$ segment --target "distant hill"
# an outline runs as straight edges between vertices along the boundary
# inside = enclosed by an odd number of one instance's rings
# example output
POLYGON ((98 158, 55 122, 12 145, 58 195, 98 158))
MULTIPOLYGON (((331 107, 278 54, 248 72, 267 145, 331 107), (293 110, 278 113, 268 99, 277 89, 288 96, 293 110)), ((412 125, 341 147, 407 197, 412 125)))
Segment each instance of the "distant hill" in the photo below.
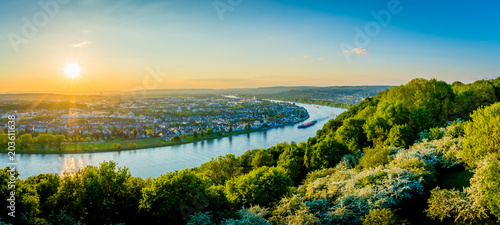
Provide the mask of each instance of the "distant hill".
MULTIPOLYGON (((393 86, 338 86, 324 87, 302 86, 278 86, 276 87, 246 88, 218 89, 163 89, 145 90, 129 91, 125 92, 111 91, 101 92, 97 91, 89 92, 81 92, 73 93, 79 96, 95 97, 104 96, 146 97, 181 96, 206 97, 214 97, 224 95, 235 95, 240 97, 249 98, 255 96, 260 99, 272 99, 294 101, 318 104, 337 103, 342 103, 355 104, 367 97, 374 96, 383 91, 393 86)), ((5 94, 0 94, 0 101, 27 100, 58 100, 67 99, 73 94, 65 93, 9 93, 5 94)))

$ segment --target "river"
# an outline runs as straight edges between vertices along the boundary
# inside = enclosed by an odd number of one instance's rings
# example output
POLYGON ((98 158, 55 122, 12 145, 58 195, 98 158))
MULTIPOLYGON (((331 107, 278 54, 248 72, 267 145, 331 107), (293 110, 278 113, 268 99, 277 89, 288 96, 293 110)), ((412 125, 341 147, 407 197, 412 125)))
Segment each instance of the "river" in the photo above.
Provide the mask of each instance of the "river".
MULTIPOLYGON (((317 130, 321 129, 326 122, 333 118, 331 114, 338 115, 346 109, 297 103, 297 105, 305 107, 311 117, 306 121, 317 120, 318 122, 313 126, 303 129, 298 129, 296 125, 292 125, 256 132, 217 139, 203 141, 180 145, 146 149, 141 149, 126 151, 74 154, 17 154, 17 168, 20 174, 20 178, 24 179, 30 176, 42 173, 54 173, 73 172, 88 165, 98 166, 101 162, 111 160, 117 162, 119 167, 128 167, 133 177, 134 175, 142 178, 157 177, 168 172, 190 168, 197 167, 213 158, 221 155, 232 154, 239 156, 249 149, 262 148, 268 148, 282 142, 302 142, 315 135, 317 130)), ((5 158, 1 161, 6 162, 5 158)))

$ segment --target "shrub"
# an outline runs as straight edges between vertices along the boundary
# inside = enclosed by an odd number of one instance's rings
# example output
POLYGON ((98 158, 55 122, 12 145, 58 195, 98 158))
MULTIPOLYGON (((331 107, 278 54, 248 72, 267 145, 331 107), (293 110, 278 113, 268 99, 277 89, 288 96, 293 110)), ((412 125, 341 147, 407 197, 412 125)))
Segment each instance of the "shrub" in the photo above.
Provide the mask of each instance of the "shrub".
POLYGON ((362 218, 362 221, 363 225, 395 225, 402 224, 400 220, 397 217, 397 216, 392 210, 388 209, 373 209, 375 210, 370 210, 370 211, 367 215, 362 218))

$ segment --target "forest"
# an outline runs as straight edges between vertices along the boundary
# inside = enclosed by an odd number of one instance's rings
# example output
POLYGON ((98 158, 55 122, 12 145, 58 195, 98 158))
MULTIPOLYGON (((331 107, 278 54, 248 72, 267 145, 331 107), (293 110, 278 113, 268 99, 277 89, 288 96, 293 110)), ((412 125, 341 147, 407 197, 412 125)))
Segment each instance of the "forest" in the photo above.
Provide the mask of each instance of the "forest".
MULTIPOLYGON (((401 86, 393 87, 362 101, 330 121, 306 142, 281 143, 267 149, 252 149, 239 156, 230 154, 216 158, 195 168, 165 173, 160 177, 145 179, 131 176, 129 170, 111 161, 95 166, 88 166, 73 174, 40 174, 23 180, 16 178, 16 218, 8 216, 9 208, 1 207, 1 224, 34 224, 38 225, 83 224, 334 224, 494 224, 500 222, 500 79, 481 80, 468 84, 457 82, 451 84, 433 79, 428 80, 419 78, 401 86)), ((11 198, 7 184, 11 175, 11 168, 0 169, 0 199, 11 198)))

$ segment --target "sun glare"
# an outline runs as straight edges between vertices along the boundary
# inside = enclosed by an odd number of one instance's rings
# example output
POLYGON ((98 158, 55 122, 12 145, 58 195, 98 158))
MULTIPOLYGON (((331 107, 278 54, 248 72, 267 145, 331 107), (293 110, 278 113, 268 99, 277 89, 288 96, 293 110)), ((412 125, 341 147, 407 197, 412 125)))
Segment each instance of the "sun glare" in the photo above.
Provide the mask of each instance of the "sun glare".
POLYGON ((74 78, 78 77, 81 71, 79 66, 78 65, 74 63, 71 63, 67 65, 64 70, 66 76, 70 78, 74 78))

